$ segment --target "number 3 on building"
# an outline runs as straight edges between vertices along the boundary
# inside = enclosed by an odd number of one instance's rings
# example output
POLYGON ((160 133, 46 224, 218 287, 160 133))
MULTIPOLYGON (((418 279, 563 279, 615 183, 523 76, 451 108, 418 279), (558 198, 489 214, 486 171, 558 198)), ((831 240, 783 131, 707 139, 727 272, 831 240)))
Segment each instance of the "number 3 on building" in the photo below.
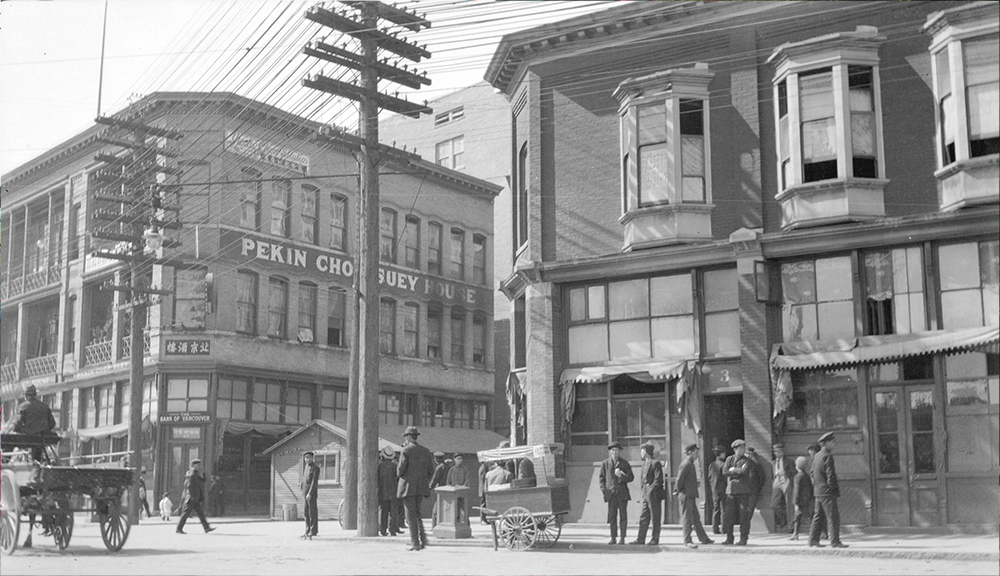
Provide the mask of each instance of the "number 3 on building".
POLYGON ((720 381, 724 383, 728 383, 730 380, 730 371, 727 369, 722 369, 720 372, 720 381))

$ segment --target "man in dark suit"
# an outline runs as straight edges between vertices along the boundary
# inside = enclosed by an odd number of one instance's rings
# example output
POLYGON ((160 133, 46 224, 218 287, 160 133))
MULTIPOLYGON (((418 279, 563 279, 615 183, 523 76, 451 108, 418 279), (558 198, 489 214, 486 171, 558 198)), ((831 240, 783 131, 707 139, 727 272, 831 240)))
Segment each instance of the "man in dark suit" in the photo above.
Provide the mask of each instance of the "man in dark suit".
MULTIPOLYGON (((29 385, 25 390, 25 400, 18 407, 18 416, 13 428, 13 432, 25 434, 42 435, 52 435, 56 424, 51 410, 48 405, 37 398, 37 388, 33 385, 29 385)), ((43 447, 34 447, 32 451, 33 459, 40 462, 44 460, 45 453, 43 447)))
POLYGON ((182 503, 182 514, 176 528, 176 534, 186 534, 183 530, 185 524, 190 515, 196 513, 206 534, 215 530, 206 520, 203 509, 205 497, 205 478, 201 470, 201 459, 193 459, 190 463, 190 468, 185 476, 184 493, 182 503))
MULTIPOLYGON (((447 485, 447 477, 450 467, 445 460, 445 454, 439 451, 433 453, 435 465, 434 471, 429 483, 430 496, 435 499, 435 488, 447 485)), ((437 505, 435 504, 432 510, 432 529, 436 526, 438 520, 437 515, 437 505)))
POLYGON ((691 535, 692 527, 694 528, 702 545, 715 543, 707 536, 697 510, 698 486, 697 474, 695 468, 699 452, 698 444, 690 444, 685 449, 686 456, 679 469, 674 492, 678 497, 682 520, 682 535, 685 546, 692 548, 698 547, 692 540, 691 535))
POLYGON ((381 450, 377 471, 378 494, 380 519, 379 524, 379 533, 383 536, 389 535, 396 536, 399 532, 397 515, 398 503, 397 494, 398 484, 397 467, 395 462, 393 462, 394 452, 391 447, 387 446, 381 450))
POLYGON ((318 465, 314 461, 315 456, 313 451, 307 451, 303 454, 304 462, 302 481, 302 491, 306 529, 303 538, 310 539, 314 536, 318 535, 318 484, 320 477, 320 470, 318 465))
MULTIPOLYGON (((810 481, 812 481, 812 464, 814 461, 821 448, 818 442, 814 442, 807 447, 808 457, 807 468, 807 472, 810 476, 810 481)), ((821 535, 821 539, 829 539, 825 516, 820 525, 821 535)), ((808 518, 811 523, 812 517, 812 513, 808 518)))
POLYGON ((731 443, 735 454, 727 458, 723 468, 723 473, 727 480, 724 529, 726 536, 725 545, 734 545, 734 527, 738 518, 740 526, 740 536, 739 545, 747 545, 752 515, 752 508, 758 489, 758 481, 757 464, 746 455, 746 442, 740 438, 731 443))
POLYGON ((645 544, 645 535, 652 519, 652 532, 649 545, 658 545, 661 528, 661 521, 662 503, 664 495, 664 479, 662 463, 654 458, 654 445, 648 441, 642 448, 643 465, 639 477, 640 486, 642 491, 642 506, 639 523, 639 530, 637 539, 629 544, 638 545, 645 544))
POLYGON ((714 534, 722 534, 721 528, 723 520, 725 495, 727 484, 727 480, 723 473, 727 449, 722 444, 717 444, 713 450, 716 457, 708 468, 709 488, 711 492, 712 500, 712 526, 714 534))
POLYGON ((840 540, 840 523, 837 499, 839 495, 839 485, 834 463, 833 450, 835 446, 835 437, 832 432, 828 432, 819 438, 821 449, 813 461, 812 476, 815 500, 813 521, 810 530, 809 547, 821 547, 819 539, 824 519, 830 535, 830 545, 834 548, 847 548, 840 540))
POLYGON ((611 540, 608 545, 625 544, 627 521, 627 505, 630 499, 630 494, 626 483, 633 481, 634 476, 629 462, 619 456, 622 447, 620 443, 614 442, 608 446, 609 458, 602 463, 599 479, 599 484, 605 501, 608 505, 608 521, 610 525, 611 540))
POLYGON ((417 443, 419 432, 415 426, 408 426, 404 432, 404 447, 401 454, 397 470, 399 478, 397 496, 403 500, 406 513, 406 520, 409 528, 411 539, 409 551, 419 551, 428 544, 420 512, 421 499, 430 496, 429 483, 434 471, 434 461, 431 451, 417 443))
POLYGON ((793 459, 785 455, 784 444, 778 443, 773 445, 773 453, 772 470, 773 474, 771 504, 774 514, 776 531, 791 531, 791 522, 794 516, 793 486, 792 481, 797 473, 793 459))

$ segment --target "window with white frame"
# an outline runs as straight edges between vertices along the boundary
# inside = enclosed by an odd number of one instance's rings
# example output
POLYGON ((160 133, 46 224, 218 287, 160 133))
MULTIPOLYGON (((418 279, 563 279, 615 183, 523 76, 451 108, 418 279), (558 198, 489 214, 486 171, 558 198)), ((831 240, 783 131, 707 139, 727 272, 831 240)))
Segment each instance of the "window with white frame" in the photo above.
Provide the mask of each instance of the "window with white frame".
POLYGON ((781 265, 783 300, 782 310, 784 341, 811 341, 855 337, 855 318, 853 302, 852 264, 849 256, 836 257, 785 263, 781 265))
POLYGON ((431 221, 428 225, 429 236, 428 247, 428 273, 440 275, 442 272, 442 250, 443 228, 441 224, 431 221))
POLYGON ((256 273, 245 271, 238 271, 237 276, 236 305, 237 309, 237 331, 252 334, 257 332, 257 311, 258 277, 256 273))
POLYGON ((435 149, 436 163, 444 167, 458 170, 464 168, 464 162, 463 158, 464 152, 464 136, 458 136, 436 144, 435 149))
POLYGON ((997 326, 1000 318, 1000 241, 985 241, 942 245, 938 247, 939 278, 941 294, 941 317, 943 329, 951 329, 982 326, 997 326))
POLYGON ((331 287, 328 291, 327 324, 327 345, 332 346, 344 346, 347 344, 345 340, 345 322, 347 291, 340 287, 331 287))
POLYGON ((263 184, 261 180, 262 176, 261 172, 252 168, 243 167, 240 176, 243 181, 241 184, 240 201, 241 210, 240 215, 240 227, 251 230, 259 230, 263 184))
POLYGON ((465 325, 466 315, 463 309, 456 307, 451 310, 451 362, 459 364, 464 364, 465 360, 465 325))
POLYGON ((857 31, 833 34, 779 46, 769 59, 777 68, 774 91, 780 184, 783 191, 798 185, 834 179, 884 179, 884 162, 882 158, 882 140, 878 48, 884 38, 872 27, 860 27, 857 31))
MULTIPOLYGON (((314 452, 314 462, 319 468, 319 484, 338 485, 342 482, 340 474, 341 466, 341 452, 334 450, 319 450, 314 452)), ((305 473, 303 468, 303 474, 305 473)))
POLYGON ((444 125, 464 118, 464 106, 460 106, 458 107, 436 115, 435 116, 435 127, 439 127, 444 125))
POLYGON ((290 180, 274 180, 272 184, 271 222, 270 229, 270 234, 289 238, 291 214, 291 197, 292 185, 290 180))
POLYGON ((288 295, 289 291, 288 280, 280 277, 269 277, 269 302, 268 311, 269 315, 268 336, 280 338, 287 338, 288 305, 288 295))
POLYGON ((404 338, 402 344, 401 354, 405 356, 414 357, 418 357, 419 317, 419 305, 412 303, 406 303, 403 308, 402 317, 404 338))
POLYGON ((486 237, 477 234, 473 236, 473 282, 480 284, 486 284, 486 237))
POLYGON ((384 354, 396 354, 396 301, 384 297, 380 301, 379 321, 380 327, 380 352, 384 354))
POLYGON ((318 244, 318 217, 319 189, 310 185, 303 185, 300 192, 301 196, 300 209, 300 219, 301 241, 311 244, 318 244))
POLYGON ((339 194, 331 193, 331 202, 330 225, 331 232, 330 247, 339 250, 346 250, 347 242, 346 230, 347 228, 347 198, 339 194))
POLYGON ((380 261, 388 263, 396 263, 396 235, 397 215, 395 211, 389 209, 383 208, 380 214, 380 234, 379 255, 380 261))
POLYGON ((443 310, 438 306, 429 306, 427 313, 427 357, 441 360, 442 354, 441 350, 442 342, 443 310))
POLYGON ((450 236, 450 258, 451 264, 449 270, 449 276, 458 279, 464 279, 465 251, 464 243, 465 239, 465 232, 458 228, 452 228, 450 236))
POLYGON ((318 287, 314 284, 306 282, 300 282, 298 288, 298 337, 301 342, 315 342, 316 338, 316 324, 318 297, 318 287))
POLYGON ((167 381, 166 412, 204 412, 208 411, 209 380, 204 378, 169 377, 167 381))
POLYGON ((415 268, 419 269, 420 265, 420 219, 412 215, 407 215, 405 219, 403 234, 404 258, 404 265, 411 268, 415 268))
POLYGON ((920 247, 906 247, 866 252, 864 256, 865 302, 866 321, 865 330, 868 335, 895 334, 905 334, 927 330, 926 322, 922 254, 920 247))
POLYGON ((473 314, 473 363, 477 365, 486 365, 486 345, 487 333, 486 328, 487 324, 485 316, 480 313, 473 314))

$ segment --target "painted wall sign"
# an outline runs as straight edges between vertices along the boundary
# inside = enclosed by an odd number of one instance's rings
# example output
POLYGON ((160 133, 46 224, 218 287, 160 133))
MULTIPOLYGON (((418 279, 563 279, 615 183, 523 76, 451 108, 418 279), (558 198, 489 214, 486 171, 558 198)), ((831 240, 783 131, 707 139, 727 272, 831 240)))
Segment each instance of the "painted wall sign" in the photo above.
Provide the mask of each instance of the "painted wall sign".
POLYGON ((172 413, 166 413, 159 416, 159 422, 164 423, 205 423, 211 421, 211 415, 206 413, 174 412, 172 413))
MULTIPOLYGON (((341 254, 327 252, 314 248, 285 244, 244 232, 224 229, 220 233, 220 244, 223 255, 244 262, 259 261, 336 276, 346 280, 351 279, 357 270, 353 260, 341 254)), ((382 265, 379 270, 379 283, 391 291, 406 295, 420 295, 445 302, 492 312, 493 294, 491 290, 426 275, 417 271, 382 265)))
POLYGON ((224 140, 224 149, 231 153, 276 166, 293 170, 302 174, 308 174, 310 158, 303 154, 254 138, 232 131, 227 131, 224 140))
POLYGON ((182 340, 172 339, 166 341, 166 355, 209 355, 211 352, 211 341, 206 339, 186 339, 182 340))

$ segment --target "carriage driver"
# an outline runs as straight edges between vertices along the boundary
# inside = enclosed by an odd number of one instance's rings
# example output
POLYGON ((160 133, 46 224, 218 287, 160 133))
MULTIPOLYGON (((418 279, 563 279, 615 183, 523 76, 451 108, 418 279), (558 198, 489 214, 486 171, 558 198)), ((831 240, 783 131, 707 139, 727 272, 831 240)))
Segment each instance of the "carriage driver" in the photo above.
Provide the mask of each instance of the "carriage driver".
POLYGON ((55 428, 56 424, 53 415, 49 406, 37 398, 37 391, 35 385, 29 385, 25 391, 25 401, 18 406, 18 418, 12 431, 24 434, 43 435, 51 433, 55 428))

